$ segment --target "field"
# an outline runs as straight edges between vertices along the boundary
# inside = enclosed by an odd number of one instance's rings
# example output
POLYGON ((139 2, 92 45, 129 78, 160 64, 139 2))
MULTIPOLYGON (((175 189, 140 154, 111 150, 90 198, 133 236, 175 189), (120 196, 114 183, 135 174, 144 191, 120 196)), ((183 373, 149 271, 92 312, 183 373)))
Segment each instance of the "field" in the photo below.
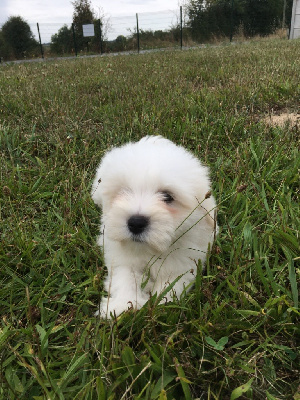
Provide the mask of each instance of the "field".
POLYGON ((0 399, 70 400, 115 399, 203 399, 207 400, 264 399, 299 400, 299 310, 298 306, 299 264, 299 166, 300 41, 266 40, 241 44, 182 51, 0 66, 0 152, 1 156, 0 233, 0 399), (159 306, 155 295, 139 312, 130 311, 111 323, 93 317, 100 299, 105 268, 101 251, 96 245, 100 212, 90 198, 90 187, 96 167, 107 148, 148 135, 160 134, 190 149, 206 164, 210 166, 214 192, 217 200, 220 231, 203 275, 195 272, 195 288, 172 303, 159 306), (284 117, 293 112, 293 121, 284 117))

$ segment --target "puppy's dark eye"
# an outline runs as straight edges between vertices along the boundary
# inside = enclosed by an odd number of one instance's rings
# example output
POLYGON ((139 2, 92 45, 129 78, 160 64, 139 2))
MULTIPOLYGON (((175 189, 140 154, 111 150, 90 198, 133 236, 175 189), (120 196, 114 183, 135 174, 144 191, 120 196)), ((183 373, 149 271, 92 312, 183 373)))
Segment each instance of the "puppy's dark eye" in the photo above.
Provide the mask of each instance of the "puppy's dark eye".
POLYGON ((165 203, 169 204, 173 202, 174 200, 173 196, 170 193, 166 192, 162 192, 162 198, 165 203))

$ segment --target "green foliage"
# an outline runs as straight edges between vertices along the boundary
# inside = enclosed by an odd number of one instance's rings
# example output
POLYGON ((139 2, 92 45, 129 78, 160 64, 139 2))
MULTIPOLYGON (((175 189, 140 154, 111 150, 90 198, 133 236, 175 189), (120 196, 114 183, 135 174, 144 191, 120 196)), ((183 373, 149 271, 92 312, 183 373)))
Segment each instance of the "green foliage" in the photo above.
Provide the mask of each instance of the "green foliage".
MULTIPOLYGON (((73 23, 75 31, 76 41, 76 45, 78 50, 84 50, 93 51, 97 50, 99 53, 99 44, 100 36, 99 27, 99 23, 97 23, 96 15, 92 8, 90 0, 76 0, 72 3, 74 7, 73 19, 73 23), (95 27, 95 37, 88 38, 83 36, 83 31, 82 24, 92 24, 94 23, 95 27)), ((101 23, 103 24, 103 20, 101 23)))
MULTIPOLYGON (((179 46, 180 32, 179 28, 174 27, 168 31, 157 30, 159 31, 145 30, 140 29, 139 32, 140 46, 143 50, 159 48, 179 46)), ((132 32, 129 36, 126 37, 122 35, 118 36, 115 40, 111 41, 105 42, 105 52, 128 51, 137 50, 137 36, 136 32, 132 32)))
POLYGON ((0 54, 1 60, 7 60, 11 58, 12 56, 12 52, 9 46, 6 42, 4 38, 1 29, 0 32, 0 54))
POLYGON ((241 22, 244 27, 245 34, 251 36, 257 35, 266 36, 275 32, 278 28, 282 27, 282 23, 284 27, 290 26, 292 5, 293 1, 291 0, 243 0, 243 14, 241 17, 241 22), (286 1, 286 18, 283 22, 283 17, 284 1, 286 1))
POLYGON ((94 52, 99 53, 100 51, 100 25, 101 27, 101 41, 105 40, 104 18, 103 15, 100 19, 100 23, 91 7, 91 4, 89 0, 77 0, 72 3, 74 7, 73 20, 74 34, 72 26, 69 28, 66 24, 55 34, 51 38, 50 50, 52 54, 72 54, 76 51, 94 52), (94 24, 95 37, 83 37, 83 24, 94 24))
POLYGON ((198 1, 192 0, 188 6, 189 24, 192 37, 197 40, 207 40, 213 36, 230 36, 231 30, 231 22, 232 24, 231 16, 232 10, 230 2, 225 0, 213 1, 205 2, 207 1, 198 1))
POLYGON ((94 11, 92 9, 91 1, 89 0, 74 0, 76 1, 72 2, 74 8, 73 19, 73 23, 77 32, 82 34, 82 25, 85 24, 89 24, 93 22, 96 18, 94 11))
POLYGON ((38 45, 35 39, 27 22, 22 19, 22 17, 16 16, 11 16, 7 21, 2 27, 1 37, 0 42, 0 52, 2 55, 2 50, 5 55, 11 55, 15 58, 19 59, 24 57, 34 50, 38 45))
POLYGON ((1 238, 0 247, 0 399, 22 399, 150 399, 295 399, 299 397, 299 313, 298 304, 299 276, 299 125, 270 126, 264 121, 267 114, 298 110, 300 90, 298 77, 300 44, 297 40, 253 42, 241 45, 139 55, 1 66, 0 73, 0 225, 1 238), (147 134, 161 134, 190 149, 211 167, 214 190, 218 202, 220 231, 203 275, 195 264, 195 287, 174 302, 159 304, 164 295, 153 296, 139 312, 129 311, 110 323, 94 317, 102 292, 102 282, 105 272, 101 252, 96 243, 100 215, 90 197, 90 188, 95 169, 105 151, 112 146, 138 139, 147 134))
POLYGON ((69 26, 65 25, 61 28, 60 28, 57 34, 52 35, 51 39, 50 50, 52 53, 61 54, 71 54, 71 53, 74 49, 74 42, 72 28, 68 28, 68 27, 69 26))
POLYGON ((201 0, 190 0, 187 7, 192 37, 198 40, 207 40, 214 37, 230 36, 242 28, 245 35, 250 36, 258 35, 265 36, 270 35, 283 26, 289 26, 291 17, 292 4, 292 0, 212 0, 207 1, 201 0), (286 1, 285 21, 283 16, 284 1, 286 1))

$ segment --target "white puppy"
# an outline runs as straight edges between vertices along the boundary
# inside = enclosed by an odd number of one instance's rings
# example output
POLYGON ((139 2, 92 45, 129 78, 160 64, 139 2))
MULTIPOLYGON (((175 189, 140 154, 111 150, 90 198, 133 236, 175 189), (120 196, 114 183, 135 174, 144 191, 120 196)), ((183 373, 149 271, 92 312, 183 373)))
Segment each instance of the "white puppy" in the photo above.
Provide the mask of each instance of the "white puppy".
POLYGON ((180 277, 167 295, 168 300, 172 299, 174 294, 180 295, 186 286, 192 282, 195 277, 193 273, 199 259, 204 264, 208 247, 212 243, 216 229, 214 214, 216 206, 215 200, 210 194, 210 182, 208 176, 208 169, 199 162, 190 152, 159 136, 148 136, 135 143, 129 143, 119 148, 114 148, 105 155, 98 167, 92 188, 92 198, 102 209, 101 234, 97 242, 103 248, 108 274, 104 285, 109 297, 101 299, 100 316, 109 318, 114 312, 117 316, 129 307, 140 308, 149 299, 150 293, 159 293, 180 277))

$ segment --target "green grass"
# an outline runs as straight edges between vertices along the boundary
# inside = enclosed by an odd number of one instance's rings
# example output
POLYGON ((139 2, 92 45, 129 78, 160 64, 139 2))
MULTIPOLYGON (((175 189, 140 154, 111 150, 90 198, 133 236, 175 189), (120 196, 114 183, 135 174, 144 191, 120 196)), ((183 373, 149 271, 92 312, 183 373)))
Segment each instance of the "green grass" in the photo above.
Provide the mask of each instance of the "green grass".
POLYGON ((0 151, 1 156, 0 233, 0 399, 73 399, 258 399, 299 399, 299 314, 298 301, 299 267, 299 126, 272 127, 263 122, 267 114, 299 110, 300 90, 299 79, 300 41, 276 40, 196 50, 15 65, 1 65, 0 70, 0 151), (195 273, 195 288, 173 303, 159 306, 156 296, 139 312, 129 312, 111 323, 93 317, 100 299, 105 270, 101 251, 96 245, 99 214, 90 197, 90 188, 95 169, 105 151, 112 146, 136 139, 148 134, 161 134, 190 149, 210 166, 214 190, 219 206, 219 233, 204 275, 195 273))

